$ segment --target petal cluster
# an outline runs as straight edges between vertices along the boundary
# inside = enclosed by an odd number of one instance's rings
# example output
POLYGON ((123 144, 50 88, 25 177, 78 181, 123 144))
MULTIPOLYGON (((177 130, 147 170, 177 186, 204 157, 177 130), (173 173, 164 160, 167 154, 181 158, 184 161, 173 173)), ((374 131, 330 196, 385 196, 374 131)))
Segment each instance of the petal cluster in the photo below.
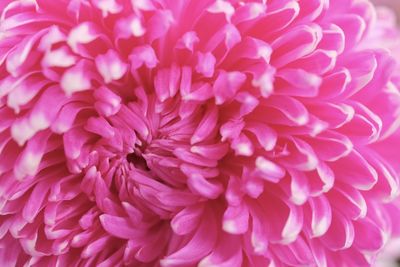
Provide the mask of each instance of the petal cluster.
POLYGON ((397 200, 400 168, 397 150, 400 140, 400 77, 397 62, 400 52, 396 49, 400 36, 393 19, 389 22, 366 0, 66 0, 3 0, 0 4, 0 226, 0 266, 120 266, 204 267, 315 266, 371 266, 390 235, 398 233, 399 205, 397 200))

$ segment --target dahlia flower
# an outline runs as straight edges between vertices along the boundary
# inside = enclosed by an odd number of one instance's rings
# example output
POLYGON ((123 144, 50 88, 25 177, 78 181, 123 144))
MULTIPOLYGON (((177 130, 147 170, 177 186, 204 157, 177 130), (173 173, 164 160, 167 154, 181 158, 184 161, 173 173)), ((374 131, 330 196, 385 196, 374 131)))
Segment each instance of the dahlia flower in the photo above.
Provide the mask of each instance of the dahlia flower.
POLYGON ((160 266, 164 267, 359 266, 373 266, 377 255, 390 236, 399 233, 398 222, 400 216, 398 195, 400 164, 397 151, 400 144, 400 79, 397 62, 400 58, 395 44, 400 40, 396 26, 377 15, 375 7, 366 0, 3 0, 0 4, 0 248, 0 266, 160 266))

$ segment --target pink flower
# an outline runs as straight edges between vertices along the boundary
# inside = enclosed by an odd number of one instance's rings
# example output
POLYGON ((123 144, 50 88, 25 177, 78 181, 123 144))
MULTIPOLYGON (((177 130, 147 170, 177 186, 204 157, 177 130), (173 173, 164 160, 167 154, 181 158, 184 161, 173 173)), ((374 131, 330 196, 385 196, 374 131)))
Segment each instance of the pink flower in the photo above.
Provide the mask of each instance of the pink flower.
POLYGON ((399 206, 397 199, 399 183, 400 107, 398 64, 400 54, 393 45, 400 40, 394 24, 385 23, 370 2, 361 0, 257 0, 251 1, 193 0, 2 0, 0 6, 0 171, 0 266, 198 266, 202 267, 277 266, 370 266, 390 236, 398 232, 399 206))

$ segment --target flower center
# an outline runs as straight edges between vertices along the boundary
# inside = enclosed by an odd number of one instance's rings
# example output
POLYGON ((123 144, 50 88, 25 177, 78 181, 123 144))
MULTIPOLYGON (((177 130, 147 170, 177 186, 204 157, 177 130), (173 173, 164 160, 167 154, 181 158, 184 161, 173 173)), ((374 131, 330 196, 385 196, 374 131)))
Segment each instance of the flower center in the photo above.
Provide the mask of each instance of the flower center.
POLYGON ((135 152, 127 154, 126 159, 129 163, 131 163, 137 168, 145 171, 149 171, 150 170, 145 159, 143 157, 140 152, 135 152))

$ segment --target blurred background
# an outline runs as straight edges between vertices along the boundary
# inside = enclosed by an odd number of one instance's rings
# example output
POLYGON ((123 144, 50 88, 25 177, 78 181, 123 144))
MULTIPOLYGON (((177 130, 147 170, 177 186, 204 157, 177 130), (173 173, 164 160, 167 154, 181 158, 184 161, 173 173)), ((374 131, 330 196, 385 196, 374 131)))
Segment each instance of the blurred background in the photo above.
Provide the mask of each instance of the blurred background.
MULTIPOLYGON (((397 14, 400 14, 400 0, 371 0, 377 5, 383 5, 389 7, 394 10, 397 14)), ((400 21, 398 16, 398 22, 400 21)))
MULTIPOLYGON (((378 259, 375 267, 400 267, 400 238, 390 241, 378 259)), ((377 6, 385 6, 393 10, 397 15, 397 22, 400 26, 400 0, 371 0, 377 6)))
MULTIPOLYGON (((389 242, 379 257, 374 267, 400 267, 400 237, 389 242)), ((397 17, 397 23, 400 28, 400 0, 371 0, 377 7, 384 6, 391 9, 396 13, 397 17)), ((400 224, 400 217, 399 222, 400 224)))
POLYGON ((400 0, 372 0, 372 2, 374 2, 378 4, 381 4, 393 7, 393 8, 397 8, 399 11, 400 5, 400 0))

